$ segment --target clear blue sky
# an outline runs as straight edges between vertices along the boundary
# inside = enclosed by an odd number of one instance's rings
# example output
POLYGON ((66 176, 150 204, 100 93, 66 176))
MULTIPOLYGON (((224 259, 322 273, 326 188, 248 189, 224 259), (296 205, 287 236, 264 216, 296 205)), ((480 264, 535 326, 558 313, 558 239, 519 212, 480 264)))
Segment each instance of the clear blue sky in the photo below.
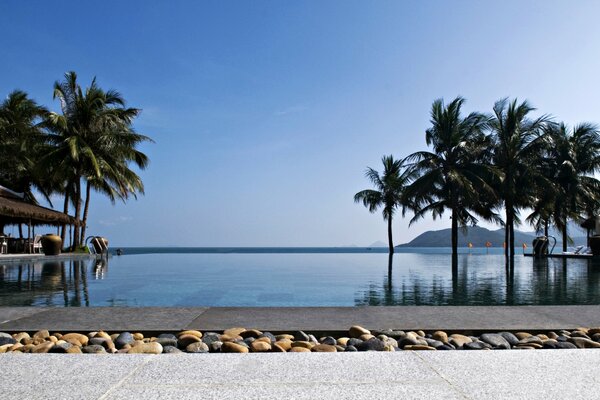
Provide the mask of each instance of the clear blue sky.
MULTIPOLYGON (((143 147, 152 160, 149 168, 142 172, 147 194, 136 201, 114 206, 97 194, 92 200, 89 233, 106 235, 114 245, 246 246, 311 246, 364 245, 387 238, 382 218, 353 203, 354 193, 369 186, 363 175, 367 165, 379 169, 381 155, 392 153, 399 158, 425 147, 424 132, 428 125, 430 105, 435 98, 467 97, 467 110, 490 111, 494 100, 507 96, 529 99, 541 112, 550 113, 567 122, 599 121, 600 63, 598 19, 600 4, 596 1, 373 1, 92 1, 0 1, 0 97, 19 87, 53 110, 52 83, 69 70, 75 70, 85 85, 96 75, 101 87, 118 89, 131 105, 144 110, 135 127, 157 142, 143 147)), ((408 219, 395 222, 395 242, 402 243, 426 230, 450 227, 448 216, 440 221, 425 220, 408 229, 408 219)))

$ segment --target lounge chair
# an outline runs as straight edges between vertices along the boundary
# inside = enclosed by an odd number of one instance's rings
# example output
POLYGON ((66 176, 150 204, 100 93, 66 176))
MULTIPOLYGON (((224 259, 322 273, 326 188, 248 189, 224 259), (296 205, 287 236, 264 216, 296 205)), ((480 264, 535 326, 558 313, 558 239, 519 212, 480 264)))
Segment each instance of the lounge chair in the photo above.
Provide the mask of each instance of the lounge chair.
POLYGON ((35 235, 35 236, 31 245, 31 252, 34 253, 42 253, 42 250, 41 235, 35 235))

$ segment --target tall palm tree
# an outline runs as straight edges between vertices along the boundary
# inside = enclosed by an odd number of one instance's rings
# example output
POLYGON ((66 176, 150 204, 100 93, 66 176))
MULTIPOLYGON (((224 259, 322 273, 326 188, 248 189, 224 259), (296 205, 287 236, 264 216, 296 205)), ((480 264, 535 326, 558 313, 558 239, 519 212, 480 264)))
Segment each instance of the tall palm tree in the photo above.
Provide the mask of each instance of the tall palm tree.
POLYGON ((0 104, 0 184, 7 186, 14 190, 24 193, 27 200, 37 204, 33 191, 34 188, 48 199, 51 190, 37 166, 39 158, 48 149, 47 138, 43 128, 43 120, 48 113, 47 109, 39 105, 23 91, 15 90, 0 104))
POLYGON ((387 225, 389 248, 389 253, 393 255, 394 251, 392 232, 392 223, 393 217, 398 209, 401 208, 403 217, 411 201, 405 195, 404 190, 414 178, 414 173, 403 165, 403 161, 394 159, 392 155, 381 158, 384 168, 382 175, 377 171, 372 168, 367 168, 365 175, 376 188, 363 190, 355 194, 354 199, 355 203, 362 203, 372 214, 381 207, 384 220, 387 221, 387 225))
POLYGON ((406 159, 419 177, 408 188, 407 193, 415 198, 416 210, 411 224, 423 217, 428 213, 432 214, 434 219, 442 216, 448 209, 451 213, 451 228, 453 261, 457 259, 458 247, 458 228, 477 224, 479 216, 491 221, 497 221, 498 217, 493 211, 495 197, 492 183, 497 177, 496 171, 488 165, 490 143, 484 132, 490 118, 484 114, 473 112, 463 118, 460 112, 465 100, 459 96, 446 106, 441 98, 433 102, 431 110, 431 127, 426 132, 426 144, 433 147, 432 152, 422 151, 411 154, 406 159))
POLYGON ((493 108, 494 116, 490 123, 494 144, 493 164, 502 174, 502 179, 497 188, 500 199, 503 201, 506 215, 505 222, 505 255, 507 260, 514 260, 514 225, 520 223, 519 210, 534 204, 536 184, 544 181, 544 177, 537 167, 540 163, 541 158, 546 145, 546 139, 544 133, 544 127, 549 121, 549 117, 545 115, 531 120, 528 115, 535 110, 526 100, 519 104, 516 99, 510 102, 505 98, 496 102, 493 108))
POLYGON ((139 143, 150 140, 145 136, 135 133, 131 124, 140 111, 134 108, 126 108, 124 99, 118 92, 111 90, 105 92, 97 85, 95 77, 88 88, 84 91, 77 82, 77 75, 73 72, 67 72, 63 82, 56 82, 54 86, 54 97, 60 99, 62 114, 50 113, 48 120, 53 133, 50 138, 56 148, 46 158, 58 164, 56 171, 67 171, 64 177, 65 187, 73 187, 73 202, 75 209, 75 218, 79 222, 74 228, 73 245, 76 249, 84 240, 91 190, 95 188, 109 195, 112 201, 115 197, 126 199, 128 195, 143 191, 143 186, 138 176, 128 168, 131 161, 143 169, 148 163, 147 157, 136 148, 139 143), (86 181, 86 196, 83 219, 81 218, 82 198, 82 180, 86 181))
POLYGON ((549 125, 549 134, 552 144, 549 148, 550 157, 554 166, 553 182, 557 192, 552 209, 554 224, 562 233, 563 252, 567 250, 568 234, 568 220, 579 220, 589 209, 600 203, 600 181, 593 176, 595 172, 600 170, 600 135, 597 126, 589 123, 582 123, 570 129, 563 123, 549 125))

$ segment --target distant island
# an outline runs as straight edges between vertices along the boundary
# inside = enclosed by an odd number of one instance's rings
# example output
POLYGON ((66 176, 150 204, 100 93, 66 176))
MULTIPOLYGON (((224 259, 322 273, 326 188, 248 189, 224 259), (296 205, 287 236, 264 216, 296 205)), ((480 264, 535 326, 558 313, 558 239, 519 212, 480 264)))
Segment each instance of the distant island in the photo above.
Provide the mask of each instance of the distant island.
MULTIPOLYGON (((470 242, 475 247, 485 247, 487 242, 491 243, 491 247, 503 247, 504 241, 504 229, 500 229, 492 231, 482 227, 474 226, 476 227, 469 227, 464 231, 459 229, 458 238, 458 247, 467 247, 470 242)), ((451 247, 451 238, 450 229, 442 229, 444 230, 430 231, 426 232, 418 236, 410 242, 396 246, 397 247, 451 247)), ((520 246, 525 242, 529 247, 535 237, 534 234, 515 231, 515 246, 520 246)))

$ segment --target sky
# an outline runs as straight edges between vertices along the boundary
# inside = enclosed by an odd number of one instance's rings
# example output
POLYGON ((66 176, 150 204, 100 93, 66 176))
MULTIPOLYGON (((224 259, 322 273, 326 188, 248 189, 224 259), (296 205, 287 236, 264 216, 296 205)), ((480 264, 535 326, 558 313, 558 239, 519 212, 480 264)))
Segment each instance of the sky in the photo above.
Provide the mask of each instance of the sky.
MULTIPOLYGON (((600 72, 600 32, 597 28, 600 1, 347 1, 104 1, 100 2, 3 0, 0 4, 0 98, 15 89, 24 90, 39 102, 58 112, 60 104, 52 99, 52 85, 68 71, 76 71, 83 87, 95 76, 101 88, 119 90, 130 105, 143 110, 134 127, 155 141, 141 146, 152 162, 141 174, 146 190, 137 200, 113 204, 99 194, 92 195, 88 233, 108 237, 112 246, 367 246, 376 241, 387 241, 387 230, 380 213, 372 214, 352 200, 355 192, 371 187, 363 175, 367 165, 381 171, 381 157, 389 153, 399 158, 426 148, 425 137, 431 104, 438 97, 449 101, 459 95, 467 99, 465 111, 490 112, 495 101, 504 97, 528 99, 539 111, 567 123, 599 122, 600 72)), ((394 221, 395 243, 405 243, 426 230, 450 228, 449 214, 435 221, 428 217, 408 227, 410 216, 394 221)), ((54 198, 57 209, 62 206, 61 198, 54 198)))

